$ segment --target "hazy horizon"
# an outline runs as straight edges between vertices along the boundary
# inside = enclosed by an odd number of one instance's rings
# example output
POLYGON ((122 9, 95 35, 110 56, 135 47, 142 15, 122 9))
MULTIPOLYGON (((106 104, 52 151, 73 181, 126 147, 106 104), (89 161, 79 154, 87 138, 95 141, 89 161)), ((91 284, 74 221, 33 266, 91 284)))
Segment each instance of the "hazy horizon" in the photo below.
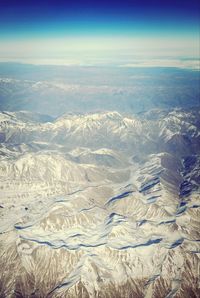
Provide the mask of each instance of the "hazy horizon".
POLYGON ((1 5, 0 16, 0 61, 4 62, 8 61, 37 64, 72 65, 91 65, 114 64, 129 66, 137 64, 141 66, 164 66, 173 67, 173 60, 175 67, 199 69, 200 34, 199 5, 197 1, 169 1, 165 2, 155 1, 131 1, 127 0, 122 3, 118 1, 94 1, 81 1, 77 3, 61 1, 43 1, 39 4, 32 1, 11 1, 10 4, 3 1, 1 5))

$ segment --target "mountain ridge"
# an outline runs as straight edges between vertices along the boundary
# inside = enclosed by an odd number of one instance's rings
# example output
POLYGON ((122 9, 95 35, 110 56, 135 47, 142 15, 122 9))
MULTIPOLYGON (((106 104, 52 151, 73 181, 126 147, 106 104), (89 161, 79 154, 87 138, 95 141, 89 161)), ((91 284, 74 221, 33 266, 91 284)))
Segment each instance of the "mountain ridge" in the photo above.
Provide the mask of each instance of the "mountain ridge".
POLYGON ((71 115, 67 114, 50 121, 45 117, 23 112, 0 112, 0 134, 1 138, 0 153, 0 217, 1 221, 0 236, 1 241, 0 260, 2 271, 0 275, 0 297, 92 297, 143 297, 147 298, 174 297, 179 298, 198 297, 198 274, 200 241, 199 225, 200 145, 200 114, 199 109, 173 109, 169 111, 158 110, 133 116, 117 112, 107 112, 71 115), (8 270, 12 266, 12 272, 8 270))

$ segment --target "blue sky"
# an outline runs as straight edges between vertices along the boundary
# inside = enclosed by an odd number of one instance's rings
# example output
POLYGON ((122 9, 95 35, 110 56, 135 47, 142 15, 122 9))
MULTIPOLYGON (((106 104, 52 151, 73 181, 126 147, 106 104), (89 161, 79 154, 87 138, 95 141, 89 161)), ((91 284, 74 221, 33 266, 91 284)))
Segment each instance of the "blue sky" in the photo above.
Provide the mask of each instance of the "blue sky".
POLYGON ((136 53, 147 52, 147 47, 157 55, 172 55, 170 54, 192 57, 198 55, 200 6, 197 1, 136 1, 132 0, 118 1, 81 1, 63 1, 59 0, 55 1, 23 1, 1 0, 0 19, 0 57, 6 58, 6 54, 8 60, 12 57, 16 58, 25 55, 39 57, 56 57, 75 52, 81 53, 87 51, 93 52, 102 51, 127 51, 136 53))
POLYGON ((6 37, 37 36, 71 34, 83 34, 87 35, 102 34, 151 34, 194 34, 199 30, 198 26, 199 20, 199 11, 200 7, 197 1, 140 1, 129 0, 121 1, 59 1, 13 1, 1 0, 0 19, 0 28, 1 37, 6 37))

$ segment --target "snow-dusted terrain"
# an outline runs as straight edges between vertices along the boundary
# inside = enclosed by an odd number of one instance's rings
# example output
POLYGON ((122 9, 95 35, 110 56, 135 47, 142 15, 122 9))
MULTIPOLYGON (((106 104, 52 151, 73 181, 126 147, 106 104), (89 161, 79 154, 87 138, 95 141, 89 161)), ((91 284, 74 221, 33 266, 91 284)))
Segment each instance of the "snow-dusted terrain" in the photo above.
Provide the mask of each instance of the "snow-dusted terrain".
POLYGON ((155 110, 135 116, 122 114, 118 112, 104 112, 89 114, 67 114, 54 120, 50 118, 24 111, 18 112, 0 112, 0 247, 0 297, 110 297, 133 298, 141 297, 150 298, 173 297, 180 298, 199 297, 200 211, 199 189, 200 179, 200 109, 189 109, 155 110))

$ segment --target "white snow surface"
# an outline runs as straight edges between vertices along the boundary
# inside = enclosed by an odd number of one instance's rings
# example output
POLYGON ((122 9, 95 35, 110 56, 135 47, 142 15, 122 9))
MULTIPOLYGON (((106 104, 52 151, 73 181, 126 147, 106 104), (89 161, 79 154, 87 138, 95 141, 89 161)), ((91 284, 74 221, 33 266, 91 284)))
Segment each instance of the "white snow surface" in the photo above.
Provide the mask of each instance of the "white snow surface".
POLYGON ((81 115, 64 115, 53 122, 41 123, 25 120, 21 113, 0 113, 0 134, 3 140, 0 149, 0 217, 1 263, 4 273, 1 277, 2 287, 0 294, 11 298, 13 294, 19 293, 24 297, 48 297, 140 297, 191 297, 189 295, 198 295, 196 283, 199 277, 199 252, 200 246, 199 217, 199 167, 200 161, 196 137, 200 134, 198 127, 192 114, 175 110, 161 119, 152 120, 124 115, 114 112, 110 112, 81 115), (194 151, 182 153, 187 147, 185 136, 189 134, 194 145, 194 151))

